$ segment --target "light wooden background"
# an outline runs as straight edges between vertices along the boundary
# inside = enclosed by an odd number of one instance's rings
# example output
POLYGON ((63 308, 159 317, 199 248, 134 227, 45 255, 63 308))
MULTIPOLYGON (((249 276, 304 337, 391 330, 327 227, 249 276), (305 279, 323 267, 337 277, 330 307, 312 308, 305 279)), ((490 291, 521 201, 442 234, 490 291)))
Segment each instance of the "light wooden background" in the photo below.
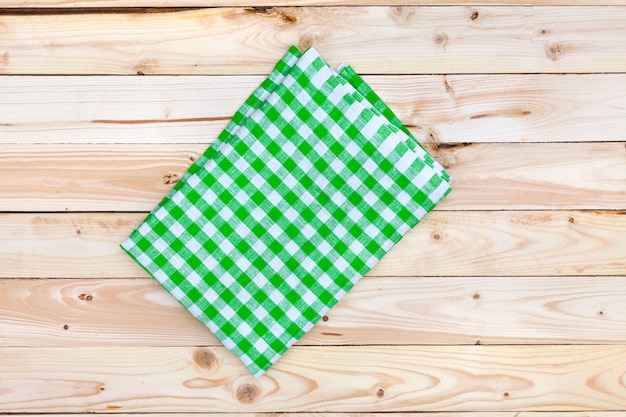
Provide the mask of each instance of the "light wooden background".
POLYGON ((233 417, 285 412, 330 414, 395 412, 434 417, 617 417, 626 414, 626 0, 483 0, 480 5, 460 0, 265 0, 254 5, 226 0, 1 0, 0 15, 0 414, 165 413, 165 417, 189 417, 196 413, 233 417), (340 304, 264 376, 256 381, 235 358, 117 247, 222 129, 235 110, 291 44, 316 47, 331 64, 351 63, 454 176, 454 192, 394 249, 340 304))

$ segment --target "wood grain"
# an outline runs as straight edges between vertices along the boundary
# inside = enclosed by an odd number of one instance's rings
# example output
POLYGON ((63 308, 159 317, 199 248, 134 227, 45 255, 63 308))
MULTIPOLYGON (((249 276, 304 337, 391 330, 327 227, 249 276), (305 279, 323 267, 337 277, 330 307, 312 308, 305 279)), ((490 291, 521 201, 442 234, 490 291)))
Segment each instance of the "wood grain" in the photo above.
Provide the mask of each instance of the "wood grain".
MULTIPOLYGON (((427 146, 430 152, 452 174, 454 191, 436 210, 500 209, 624 209, 626 201, 626 142, 605 143, 489 144, 432 144, 427 146)), ((53 145, 41 144, 34 151, 31 145, 0 145, 0 211, 150 211, 183 175, 190 164, 202 154, 207 145, 88 145, 53 145)))
POLYGON ((273 417, 281 413, 310 417, 616 417, 626 415, 626 48, 626 0, 406 0, 260 0, 2 0, 0 6, 0 415, 32 416, 118 415, 156 417, 273 417), (265 376, 255 380, 232 354, 119 249, 119 244, 223 128, 233 113, 291 44, 316 47, 331 64, 351 63, 454 176, 454 193, 416 228, 265 376))
MULTIPOLYGON (((366 277, 297 344, 302 345, 350 345, 539 344, 626 344, 626 307, 623 302, 626 297, 626 277, 546 277, 527 278, 499 277, 448 277, 442 278, 366 277)), ((48 279, 36 280, 0 279, 0 347, 121 346, 177 346, 220 345, 213 335, 152 279, 48 279)))
MULTIPOLYGON (((262 76, 182 76, 120 77, 98 76, 85 77, 16 76, 0 78, 0 127, 0 143, 8 144, 45 143, 206 143, 218 135, 239 106, 262 80, 262 76)), ((513 74, 452 75, 363 76, 421 142, 558 142, 623 141, 626 137, 626 74, 513 74)))
MULTIPOLYGON (((407 234, 370 272, 369 276, 479 276, 626 275, 626 218, 625 211, 452 211, 430 213, 420 225, 407 234)), ((142 213, 81 213, 27 214, 0 214, 0 257, 3 261, 0 277, 17 278, 53 277, 68 278, 114 278, 145 277, 146 273, 121 251, 118 245, 146 216, 142 213)))
MULTIPOLYGON (((623 417, 623 411, 612 412, 614 411, 556 412, 519 412, 511 411, 509 412, 490 412, 487 414, 484 412, 400 412, 394 413, 394 417, 481 417, 487 415, 490 417, 623 417)), ((203 417, 277 417, 277 413, 255 413, 243 412, 237 413, 233 412, 229 413, 212 413, 202 412, 203 417)), ((358 417, 387 417, 390 413, 382 412, 365 412, 356 414, 358 417)), ((323 417, 356 417, 354 413, 331 413, 325 412, 323 417)), ((194 413, 167 413, 167 417, 196 417, 194 413)), ((40 417, 49 416, 49 414, 22 414, 16 413, 11 415, 17 417, 40 417)), ((320 417, 319 413, 298 412, 298 417, 320 417)), ((163 417, 163 413, 141 413, 142 417, 163 417)), ((115 417, 134 417, 138 414, 115 413, 115 417)), ((93 412, 89 416, 110 416, 111 413, 101 413, 93 412)), ((55 414, 59 417, 73 417, 74 414, 62 414, 55 414)))
POLYGON ((222 348, 191 347, 175 348, 122 347, 112 348, 0 348, 3 365, 0 369, 0 408, 10 412, 137 412, 259 411, 406 411, 551 411, 623 410, 626 399, 626 346, 565 346, 450 346, 422 347, 410 346, 362 347, 292 347, 265 376, 255 380, 234 355, 222 348))
POLYGON ((467 0, 339 0, 265 0, 243 1, 219 0, 3 0, 2 7, 36 8, 49 7, 70 8, 68 7, 86 8, 155 7, 229 7, 242 6, 246 7, 299 6, 361 6, 368 5, 373 6, 378 5, 403 6, 407 4, 416 5, 465 5, 469 4, 492 5, 537 5, 541 6, 550 5, 588 5, 593 6, 616 5, 626 5, 626 1, 622 0, 482 0, 478 2, 467 0))
POLYGON ((266 74, 290 45, 295 44, 303 48, 314 45, 331 64, 351 63, 358 72, 383 74, 410 73, 502 73, 623 72, 626 68, 622 39, 626 36, 626 8, 617 6, 593 7, 516 7, 512 6, 388 7, 355 7, 220 8, 200 9, 163 9, 158 13, 131 12, 127 13, 95 13, 25 14, 21 11, 0 15, 2 39, 0 74, 266 74))

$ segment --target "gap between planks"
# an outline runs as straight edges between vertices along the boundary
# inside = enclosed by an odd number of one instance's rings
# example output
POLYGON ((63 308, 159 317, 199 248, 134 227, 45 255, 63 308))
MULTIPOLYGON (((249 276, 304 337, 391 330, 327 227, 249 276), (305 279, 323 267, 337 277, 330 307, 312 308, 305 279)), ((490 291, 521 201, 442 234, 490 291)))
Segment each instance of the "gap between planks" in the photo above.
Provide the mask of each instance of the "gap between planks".
POLYGON ((332 65, 348 62, 360 73, 502 73, 624 72, 626 68, 622 39, 626 37, 626 7, 614 6, 588 7, 449 6, 355 7, 291 7, 266 9, 236 8, 215 8, 163 13, 60 14, 51 19, 46 15, 0 15, 3 39, 0 55, 0 73, 13 74, 267 74, 281 55, 293 44, 303 48, 314 45, 332 65), (37 32, 38 38, 24 35, 37 32))
MULTIPOLYGON (((626 297, 626 276, 608 278, 601 277, 366 277, 299 341, 298 345, 335 345, 550 344, 626 344, 626 310, 623 301, 626 297)), ((52 279, 30 280, 10 278, 0 280, 0 347, 32 346, 179 346, 218 345, 217 341, 208 330, 152 279, 52 279)))
MULTIPOLYGON (((427 216, 419 226, 409 232, 370 272, 369 276, 488 276, 601 275, 605 276, 626 275, 626 258, 623 253, 626 246, 626 211, 434 211, 427 216)), ((0 277, 120 278, 145 277, 146 273, 119 249, 119 245, 144 218, 146 213, 74 213, 34 214, 0 214, 0 258, 4 259, 0 277)))

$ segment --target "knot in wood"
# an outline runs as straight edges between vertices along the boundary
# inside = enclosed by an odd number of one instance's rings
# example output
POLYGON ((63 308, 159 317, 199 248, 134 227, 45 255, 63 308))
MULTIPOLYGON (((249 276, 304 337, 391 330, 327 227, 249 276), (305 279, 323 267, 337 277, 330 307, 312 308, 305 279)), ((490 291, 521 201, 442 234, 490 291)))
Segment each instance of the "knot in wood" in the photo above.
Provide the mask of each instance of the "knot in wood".
POLYGON ((178 174, 174 173, 167 173, 163 178, 163 183, 166 184, 172 184, 178 182, 180 178, 178 174))
POLYGON ((448 38, 446 34, 436 34, 434 38, 434 42, 438 45, 443 45, 447 42, 448 38))
POLYGON ((309 47, 313 46, 316 41, 316 39, 314 36, 306 35, 300 39, 299 45, 301 49, 308 49, 309 47))
POLYGON ((562 53, 561 48, 558 44, 557 44, 552 43, 547 46, 546 51, 547 57, 554 61, 555 61, 559 59, 562 53))
POLYGON ((250 404, 256 401, 260 394, 260 390, 255 384, 245 383, 238 387, 235 394, 238 401, 245 404, 250 404))
POLYGON ((207 349, 199 349, 194 352, 193 358, 195 363, 200 367, 205 369, 209 369, 215 366, 217 362, 215 355, 207 349))

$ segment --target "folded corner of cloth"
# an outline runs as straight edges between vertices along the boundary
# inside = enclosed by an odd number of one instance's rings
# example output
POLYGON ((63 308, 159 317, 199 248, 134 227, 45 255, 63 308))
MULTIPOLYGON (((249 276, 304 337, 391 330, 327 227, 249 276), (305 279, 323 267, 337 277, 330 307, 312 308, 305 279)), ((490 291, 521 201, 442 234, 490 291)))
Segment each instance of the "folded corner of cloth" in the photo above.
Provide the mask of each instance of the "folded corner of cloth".
POLYGON ((446 171, 424 150, 397 117, 352 68, 344 64, 333 71, 312 47, 302 53, 293 46, 232 118, 228 126, 122 245, 123 249, 217 337, 223 345, 237 355, 253 375, 261 376, 371 269, 420 220, 450 192, 450 178, 446 171))

